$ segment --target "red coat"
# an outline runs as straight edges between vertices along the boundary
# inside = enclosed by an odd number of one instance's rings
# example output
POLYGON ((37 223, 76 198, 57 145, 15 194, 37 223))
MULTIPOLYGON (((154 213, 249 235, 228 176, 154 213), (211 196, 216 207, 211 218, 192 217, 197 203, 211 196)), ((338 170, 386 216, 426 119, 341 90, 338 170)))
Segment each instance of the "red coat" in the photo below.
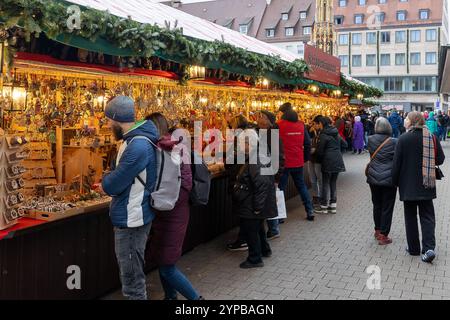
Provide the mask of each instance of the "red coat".
POLYGON ((286 120, 281 120, 277 123, 280 131, 280 137, 282 141, 284 149, 285 157, 285 168, 296 168, 303 167, 305 162, 304 155, 305 130, 305 126, 303 122, 299 121, 295 122, 291 122, 286 120))

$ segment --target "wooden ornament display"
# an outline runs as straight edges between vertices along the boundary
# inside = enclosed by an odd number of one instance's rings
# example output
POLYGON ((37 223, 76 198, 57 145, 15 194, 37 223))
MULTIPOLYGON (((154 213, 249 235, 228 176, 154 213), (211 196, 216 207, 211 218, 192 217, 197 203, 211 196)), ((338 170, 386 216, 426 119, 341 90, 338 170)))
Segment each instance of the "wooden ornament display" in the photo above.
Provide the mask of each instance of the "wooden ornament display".
POLYGON ((29 153, 23 146, 28 143, 27 139, 18 135, 5 135, 0 138, 0 226, 0 230, 8 228, 16 224, 18 219, 27 214, 26 210, 23 206, 25 199, 23 192, 26 183, 23 179, 23 175, 26 171, 23 165, 23 160, 28 157, 29 153))
POLYGON ((32 195, 35 191, 36 185, 55 185, 57 184, 54 167, 52 161, 51 144, 47 141, 32 141, 26 146, 30 153, 27 159, 23 160, 23 166, 28 170, 23 176, 25 183, 24 193, 27 195, 32 195))

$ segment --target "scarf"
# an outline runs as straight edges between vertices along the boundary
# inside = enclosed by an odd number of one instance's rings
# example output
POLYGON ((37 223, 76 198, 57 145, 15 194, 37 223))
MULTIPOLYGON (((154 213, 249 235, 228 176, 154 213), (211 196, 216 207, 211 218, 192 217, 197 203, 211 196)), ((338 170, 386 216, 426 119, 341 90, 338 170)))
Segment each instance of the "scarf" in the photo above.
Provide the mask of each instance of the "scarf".
POLYGON ((435 148, 433 138, 433 136, 425 125, 422 127, 423 137, 423 151, 422 164, 423 186, 427 189, 432 189, 436 187, 435 154, 435 148))

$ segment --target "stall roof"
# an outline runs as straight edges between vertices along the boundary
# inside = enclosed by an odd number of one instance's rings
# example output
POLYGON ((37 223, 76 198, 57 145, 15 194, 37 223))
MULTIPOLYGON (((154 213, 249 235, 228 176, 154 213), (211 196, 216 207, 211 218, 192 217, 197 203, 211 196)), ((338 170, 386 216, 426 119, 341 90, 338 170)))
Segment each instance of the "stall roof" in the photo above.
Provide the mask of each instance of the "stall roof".
POLYGON ((182 28, 184 35, 190 37, 212 42, 216 40, 224 42, 249 51, 261 54, 278 56, 282 59, 289 62, 296 60, 296 56, 288 51, 270 44, 266 43, 206 20, 191 15, 166 5, 149 0, 130 0, 117 2, 117 0, 67 0, 67 2, 102 11, 107 11, 116 16, 124 18, 130 18, 135 21, 142 23, 155 24, 161 27, 165 27, 169 22, 171 27, 177 25, 178 28, 182 28))

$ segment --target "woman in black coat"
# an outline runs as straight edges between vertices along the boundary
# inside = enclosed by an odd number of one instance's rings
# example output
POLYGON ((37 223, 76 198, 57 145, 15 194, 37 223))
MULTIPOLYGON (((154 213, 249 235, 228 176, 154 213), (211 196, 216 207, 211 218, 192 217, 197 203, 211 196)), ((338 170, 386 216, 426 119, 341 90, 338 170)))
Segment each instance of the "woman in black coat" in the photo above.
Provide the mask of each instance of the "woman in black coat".
POLYGON ((260 164, 257 154, 257 135, 255 131, 251 129, 246 129, 239 137, 239 148, 241 152, 245 152, 246 164, 240 165, 234 186, 233 195, 233 205, 240 219, 240 225, 241 231, 247 243, 249 252, 248 257, 244 262, 240 264, 240 268, 245 268, 264 267, 262 257, 268 257, 272 254, 271 249, 267 241, 264 225, 264 221, 269 218, 273 218, 277 216, 277 210, 274 175, 263 174, 264 166, 260 164), (251 137, 245 143, 242 137, 244 136, 251 137))
POLYGON ((347 147, 347 143, 340 136, 337 128, 331 126, 331 120, 326 117, 315 118, 314 120, 318 125, 321 130, 318 146, 315 154, 317 162, 321 164, 322 178, 322 185, 321 202, 320 207, 314 212, 321 213, 331 213, 335 214, 337 209, 337 181, 339 173, 346 171, 341 149, 347 147))
POLYGON ((375 134, 368 137, 368 148, 371 159, 367 169, 367 182, 370 186, 372 196, 373 210, 373 216, 375 224, 375 237, 380 245, 386 245, 393 242, 388 236, 390 231, 396 198, 397 189, 394 185, 392 179, 392 173, 393 161, 397 140, 392 138, 392 128, 389 122, 386 118, 380 118, 376 121, 375 128, 375 134))
POLYGON ((435 165, 439 165, 443 164, 445 157, 441 146, 439 140, 434 137, 427 128, 423 117, 418 111, 409 113, 405 122, 405 127, 408 131, 399 138, 396 149, 394 159, 394 164, 392 173, 393 179, 393 183, 399 187, 400 200, 404 202, 405 223, 408 246, 407 250, 412 255, 420 255, 421 252, 423 262, 432 262, 435 257, 435 214, 433 201, 436 197, 436 188, 435 165), (420 245, 417 221, 417 209, 419 209, 419 214, 422 232, 422 251, 420 245))

